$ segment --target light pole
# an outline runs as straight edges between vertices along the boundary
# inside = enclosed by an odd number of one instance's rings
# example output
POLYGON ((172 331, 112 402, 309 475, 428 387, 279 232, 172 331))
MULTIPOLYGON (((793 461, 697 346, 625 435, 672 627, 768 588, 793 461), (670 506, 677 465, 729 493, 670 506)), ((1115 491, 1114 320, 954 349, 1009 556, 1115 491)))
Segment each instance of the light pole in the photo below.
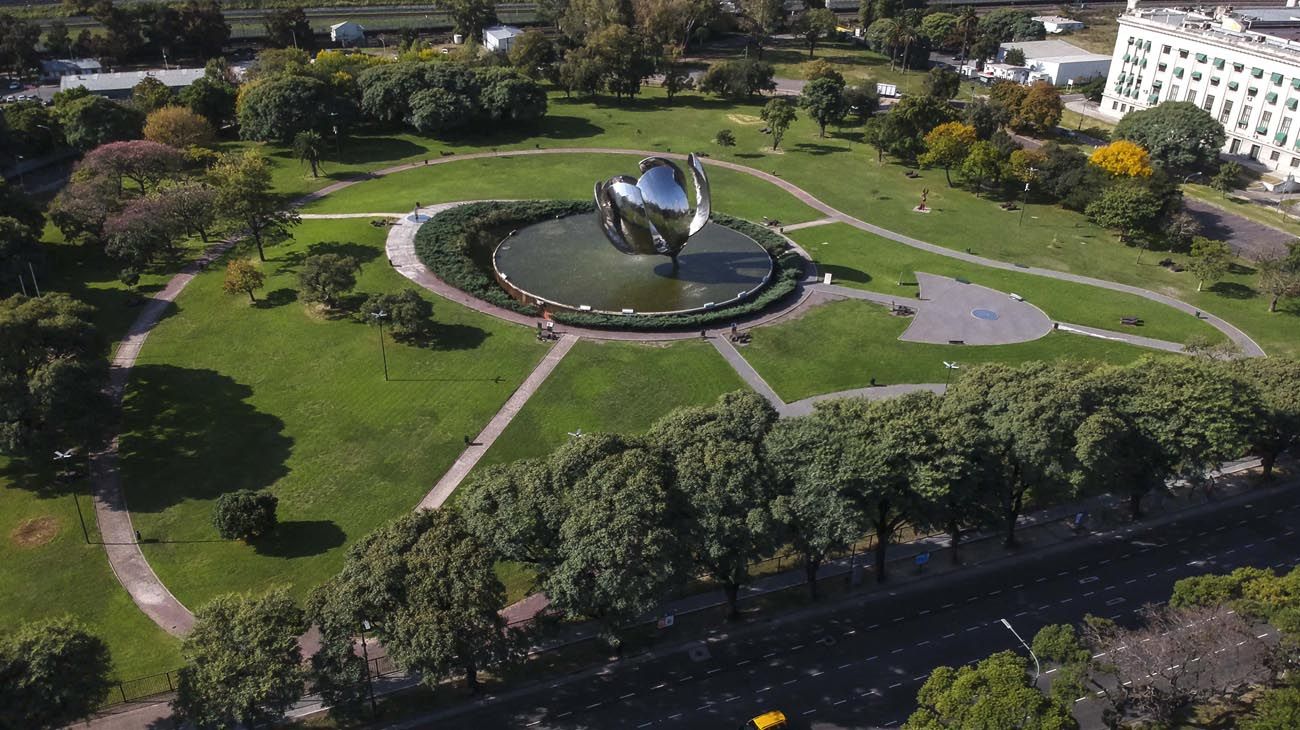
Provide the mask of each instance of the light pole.
POLYGON ((387 383, 389 379, 389 375, 386 358, 386 352, 383 334, 383 321, 388 315, 384 310, 380 310, 369 315, 376 320, 378 325, 379 341, 383 365, 384 379, 387 383))
POLYGON ((942 361, 946 370, 945 389, 945 393, 947 392, 950 386, 953 371, 961 368, 957 362, 942 361))
MULTIPOLYGON (((90 544, 88 533, 83 514, 80 509, 79 500, 77 496, 75 486, 72 492, 84 538, 86 544, 90 544)), ((75 449, 71 449, 64 451, 54 450, 54 460, 56 464, 71 459, 74 453, 75 449)))
POLYGON ((372 708, 372 717, 377 715, 377 709, 373 686, 373 682, 368 655, 368 650, 365 635, 365 631, 371 628, 370 622, 363 619, 361 623, 361 639, 366 672, 366 677, 371 708, 372 708))
MULTIPOLYGON (((1026 179, 1024 187, 1021 210, 1021 214, 1019 218, 1018 226, 1023 226, 1023 222, 1028 203, 1028 194, 1030 187, 1030 181, 1026 179)), ((1036 172, 1035 168, 1030 167, 1029 169, 1030 177, 1032 177, 1036 172)))
POLYGON ((1001 618, 1001 622, 1015 637, 1029 653, 1036 665, 1035 683, 1041 675, 1041 666, 1038 659, 1030 647, 1014 629, 1007 619, 1001 618))

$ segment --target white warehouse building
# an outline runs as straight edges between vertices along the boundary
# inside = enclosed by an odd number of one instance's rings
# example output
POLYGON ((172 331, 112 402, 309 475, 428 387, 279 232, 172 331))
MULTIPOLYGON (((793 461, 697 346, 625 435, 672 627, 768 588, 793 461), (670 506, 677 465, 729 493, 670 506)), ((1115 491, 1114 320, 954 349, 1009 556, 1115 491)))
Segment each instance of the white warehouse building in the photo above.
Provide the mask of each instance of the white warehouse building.
POLYGON ((1256 8, 1202 12, 1174 9, 1136 9, 1131 6, 1119 19, 1119 31, 1100 111, 1112 119, 1171 100, 1195 103, 1224 125, 1226 136, 1225 153, 1252 158, 1271 170, 1289 174, 1300 166, 1300 43, 1300 12, 1293 8, 1256 8))
POLYGON ((1092 53, 1062 40, 1044 40, 1042 41, 1010 42, 1001 44, 998 53, 998 62, 1004 61, 1007 52, 1013 48, 1021 50, 1025 57, 1025 66, 1028 70, 1028 79, 1032 81, 1044 79, 1056 86, 1082 82, 1090 78, 1107 74, 1113 59, 1108 55, 1092 53))

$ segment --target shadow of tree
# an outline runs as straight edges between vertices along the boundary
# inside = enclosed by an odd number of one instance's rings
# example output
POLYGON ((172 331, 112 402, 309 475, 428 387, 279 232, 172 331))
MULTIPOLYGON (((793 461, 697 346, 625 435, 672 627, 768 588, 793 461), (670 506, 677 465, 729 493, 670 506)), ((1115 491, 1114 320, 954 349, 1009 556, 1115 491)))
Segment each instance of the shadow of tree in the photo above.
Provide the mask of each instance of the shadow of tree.
POLYGON ((284 434, 283 420, 259 411, 249 403, 253 389, 213 370, 183 368, 169 365, 137 364, 133 369, 123 406, 124 432, 119 443, 124 484, 132 511, 157 512, 189 499, 214 499, 221 494, 241 489, 259 490, 270 486, 289 472, 285 464, 294 442, 284 434))
POLYGON ((470 325, 435 322, 430 327, 429 345, 434 349, 447 350, 468 350, 478 348, 487 338, 489 334, 486 330, 470 325))
POLYGON ((865 284, 873 280, 873 278, 870 274, 854 268, 818 262, 817 265, 818 271, 823 274, 828 273, 832 275, 832 283, 849 282, 865 284))
POLYGON ((259 555, 286 558, 300 558, 319 554, 342 545, 346 539, 346 534, 337 524, 329 520, 284 521, 278 525, 273 533, 253 540, 250 544, 259 555))
POLYGON ((264 295, 257 303, 257 307, 263 309, 279 307, 297 301, 298 297, 298 292, 294 289, 285 287, 273 290, 264 295))
POLYGON ((1209 288, 1209 291, 1226 298, 1241 300, 1253 299, 1260 295, 1254 288, 1235 282, 1217 282, 1209 288))
POLYGON ((816 156, 820 156, 849 151, 846 147, 836 146, 819 143, 811 143, 799 142, 794 145, 795 150, 816 156))

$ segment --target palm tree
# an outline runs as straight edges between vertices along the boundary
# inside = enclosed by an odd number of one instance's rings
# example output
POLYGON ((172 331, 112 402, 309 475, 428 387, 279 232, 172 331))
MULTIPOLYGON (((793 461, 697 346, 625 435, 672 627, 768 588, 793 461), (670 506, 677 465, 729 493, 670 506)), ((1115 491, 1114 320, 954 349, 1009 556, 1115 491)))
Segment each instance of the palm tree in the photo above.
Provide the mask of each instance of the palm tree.
POLYGON ((324 140, 321 134, 313 130, 298 132, 293 139, 293 146, 295 154, 300 161, 309 163, 313 178, 318 177, 324 148, 324 140))

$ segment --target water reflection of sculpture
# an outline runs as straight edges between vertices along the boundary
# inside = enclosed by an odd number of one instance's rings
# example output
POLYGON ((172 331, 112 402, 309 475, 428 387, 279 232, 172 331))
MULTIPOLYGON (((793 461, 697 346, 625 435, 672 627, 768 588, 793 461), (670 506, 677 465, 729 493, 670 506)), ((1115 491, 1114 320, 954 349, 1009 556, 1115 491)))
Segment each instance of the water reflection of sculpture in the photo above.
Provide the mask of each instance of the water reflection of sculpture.
POLYGON ((690 209, 684 174, 674 163, 664 158, 649 157, 639 161, 640 179, 621 174, 595 184, 594 193, 603 230, 607 238, 618 250, 630 255, 666 255, 672 258, 675 269, 678 255, 691 236, 697 233, 708 223, 711 211, 711 197, 709 184, 699 157, 692 153, 686 158, 694 179, 696 205, 694 211, 690 209))

